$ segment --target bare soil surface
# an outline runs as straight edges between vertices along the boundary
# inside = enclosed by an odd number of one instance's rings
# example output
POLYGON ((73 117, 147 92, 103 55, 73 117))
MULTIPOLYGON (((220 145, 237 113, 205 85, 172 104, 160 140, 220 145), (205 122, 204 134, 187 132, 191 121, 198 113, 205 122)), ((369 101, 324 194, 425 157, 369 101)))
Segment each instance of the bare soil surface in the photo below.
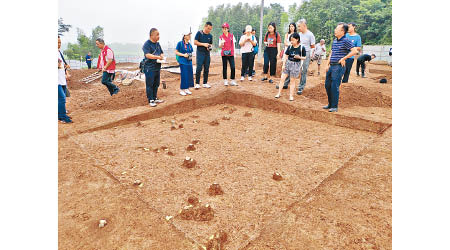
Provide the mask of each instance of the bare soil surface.
MULTIPOLYGON (((158 96, 166 101, 155 108, 149 107, 146 99, 144 82, 136 80, 129 86, 118 85, 121 89, 118 95, 111 96, 99 80, 88 84, 78 81, 96 70, 72 70, 72 78, 68 84, 71 94, 66 104, 74 124, 59 124, 59 170, 58 174, 59 212, 59 249, 198 249, 203 247, 211 249, 390 249, 392 241, 392 174, 391 165, 392 84, 380 84, 375 78, 391 73, 391 66, 371 64, 367 79, 357 77, 353 68, 349 83, 341 84, 339 113, 330 113, 321 109, 327 100, 324 88, 324 73, 320 76, 308 76, 305 91, 292 102, 288 100, 287 90, 283 90, 280 101, 273 98, 277 91, 275 85, 261 81, 262 64, 257 63, 257 74, 252 82, 246 80, 235 87, 223 87, 221 58, 212 58, 210 81, 211 89, 192 90, 193 96, 179 96, 180 76, 162 70, 161 79, 167 83, 167 89, 160 88, 158 96), (102 218, 108 222, 102 229, 98 225, 102 218)), ((236 57, 236 79, 240 78, 240 58, 236 57)), ((309 70, 317 70, 317 65, 313 62, 309 70)), ((134 66, 127 64, 118 64, 118 68, 134 66)))

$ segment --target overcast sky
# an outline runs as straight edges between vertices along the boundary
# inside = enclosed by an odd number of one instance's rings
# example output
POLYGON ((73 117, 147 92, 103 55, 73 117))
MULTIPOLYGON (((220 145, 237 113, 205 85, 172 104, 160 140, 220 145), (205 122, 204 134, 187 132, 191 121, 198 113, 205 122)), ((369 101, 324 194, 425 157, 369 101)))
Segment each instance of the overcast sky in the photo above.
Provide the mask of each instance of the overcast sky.
MULTIPOLYGON (((252 5, 261 3, 261 0, 249 0, 245 1, 233 0, 224 1, 212 0, 161 0, 163 1, 143 0, 98 0, 94 1, 90 0, 59 0, 58 12, 58 16, 64 18, 64 23, 72 25, 72 28, 69 33, 65 33, 62 39, 62 43, 72 42, 76 42, 77 33, 76 28, 81 28, 89 37, 93 28, 98 25, 104 28, 104 38, 106 43, 118 42, 121 43, 144 43, 148 38, 148 33, 151 27, 156 27, 160 32, 160 43, 165 46, 169 41, 173 43, 181 40, 181 34, 191 26, 193 33, 197 31, 198 27, 202 20, 202 18, 207 16, 207 12, 210 6, 216 6, 222 4, 230 4, 234 5, 240 2, 246 2, 252 5)), ((267 6, 271 3, 279 3, 283 5, 286 12, 289 5, 295 2, 288 0, 269 1, 265 0, 263 5, 267 6)))

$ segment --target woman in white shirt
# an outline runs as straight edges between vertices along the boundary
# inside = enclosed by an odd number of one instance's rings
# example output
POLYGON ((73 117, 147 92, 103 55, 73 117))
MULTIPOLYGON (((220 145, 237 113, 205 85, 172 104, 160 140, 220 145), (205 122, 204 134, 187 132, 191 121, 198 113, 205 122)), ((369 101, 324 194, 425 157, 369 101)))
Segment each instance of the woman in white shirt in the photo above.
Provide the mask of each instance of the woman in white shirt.
POLYGON ((290 35, 292 35, 292 34, 297 32, 297 28, 295 23, 290 23, 289 26, 288 33, 285 34, 284 44, 285 48, 284 47, 285 51, 291 44, 290 39, 290 35))
POLYGON ((253 70, 254 62, 254 58, 253 47, 256 46, 256 39, 252 34, 252 27, 251 25, 247 25, 245 29, 245 34, 241 36, 239 43, 241 47, 240 52, 241 50, 242 57, 241 78, 240 80, 242 81, 246 78, 244 78, 246 72, 250 72, 248 75, 248 80, 252 82, 252 78, 251 73, 253 70))

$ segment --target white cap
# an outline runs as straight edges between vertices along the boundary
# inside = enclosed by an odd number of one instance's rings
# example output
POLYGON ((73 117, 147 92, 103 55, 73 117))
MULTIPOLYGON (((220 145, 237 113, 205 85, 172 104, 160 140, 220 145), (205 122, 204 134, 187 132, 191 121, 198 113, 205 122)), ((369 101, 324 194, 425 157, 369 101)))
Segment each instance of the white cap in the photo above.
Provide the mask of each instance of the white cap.
POLYGON ((245 28, 245 32, 252 32, 252 26, 251 25, 247 25, 245 28))

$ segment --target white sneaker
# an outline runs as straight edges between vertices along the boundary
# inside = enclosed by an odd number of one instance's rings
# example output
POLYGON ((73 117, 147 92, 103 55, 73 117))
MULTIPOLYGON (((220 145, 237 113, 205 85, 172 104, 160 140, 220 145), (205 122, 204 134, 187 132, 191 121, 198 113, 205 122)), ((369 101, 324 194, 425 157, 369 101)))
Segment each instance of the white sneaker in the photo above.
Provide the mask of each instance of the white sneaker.
POLYGON ((233 80, 230 85, 233 86, 237 86, 238 84, 233 80))
POLYGON ((244 76, 241 76, 240 81, 244 81, 245 80, 244 76))
POLYGON ((196 84, 195 87, 195 89, 200 89, 200 85, 198 84, 196 84))
POLYGON ((185 89, 184 92, 189 95, 190 95, 192 94, 193 93, 188 90, 190 89, 185 89))
POLYGON ((252 81, 252 77, 250 75, 248 78, 249 81, 252 81))
POLYGON ((207 83, 202 85, 204 86, 202 87, 207 88, 211 88, 211 86, 207 83))
POLYGON ((151 100, 149 104, 151 107, 156 107, 157 105, 154 100, 151 100))
POLYGON ((228 86, 228 81, 226 80, 224 80, 224 86, 228 86))
POLYGON ((186 93, 182 90, 181 89, 179 93, 181 94, 179 95, 186 96, 186 93))
POLYGON ((155 103, 162 103, 165 101, 163 100, 156 98, 155 103))

